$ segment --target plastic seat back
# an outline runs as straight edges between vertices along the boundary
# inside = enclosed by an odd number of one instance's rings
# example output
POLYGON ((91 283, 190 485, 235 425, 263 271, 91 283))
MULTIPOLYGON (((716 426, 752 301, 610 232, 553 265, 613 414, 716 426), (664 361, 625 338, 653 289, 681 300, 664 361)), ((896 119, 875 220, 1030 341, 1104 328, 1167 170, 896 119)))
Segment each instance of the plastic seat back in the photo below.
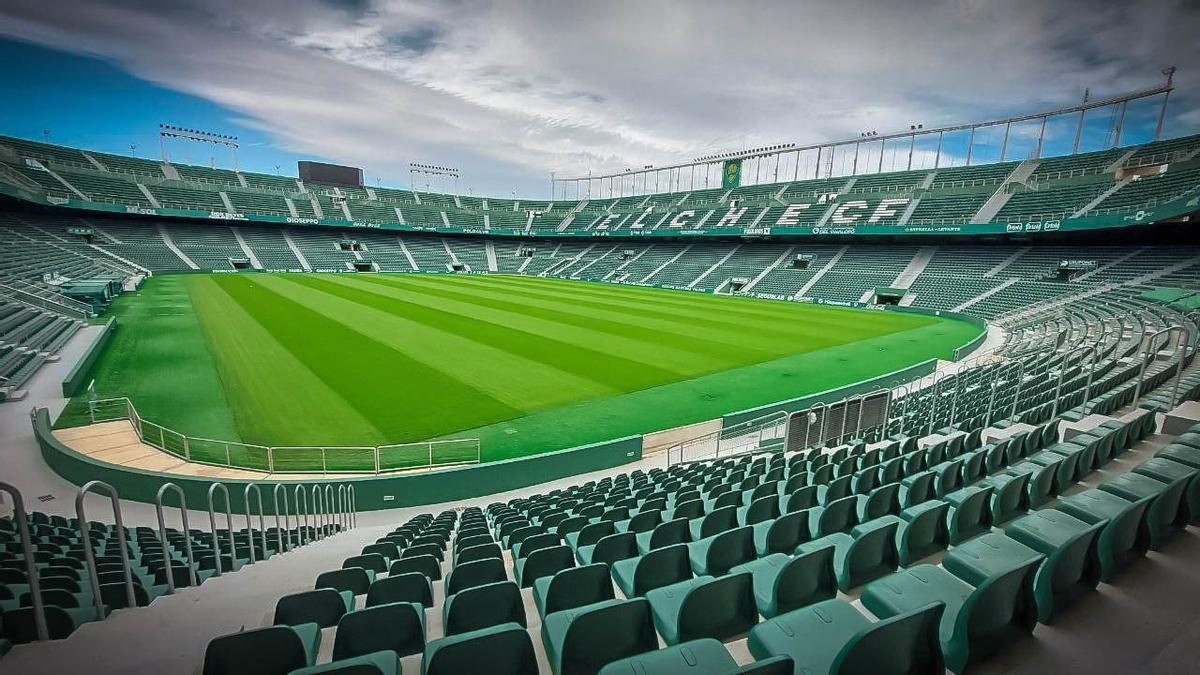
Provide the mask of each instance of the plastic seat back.
POLYGON ((405 602, 418 603, 427 608, 433 606, 432 589, 430 580, 423 574, 416 572, 409 572, 378 579, 373 582, 367 590, 366 607, 399 602, 405 602))
POLYGON ((339 621, 332 653, 333 660, 356 657, 379 651, 393 651, 400 657, 422 652, 425 645, 425 629, 423 621, 423 608, 407 603, 389 603, 347 613, 339 621))
POLYGON ((881 675, 910 675, 920 673, 943 673, 945 669, 939 638, 939 626, 945 606, 939 602, 877 622, 854 637, 835 658, 832 673, 869 673, 881 675))
POLYGON ((613 599, 615 595, 609 565, 601 563, 563 570, 553 575, 546 592, 543 614, 555 612, 613 599))
POLYGON ((323 588, 331 588, 338 591, 348 591, 355 595, 361 595, 366 593, 371 583, 371 577, 365 569, 354 567, 321 573, 317 578, 314 587, 318 589, 323 588))
POLYGON ((520 590, 514 582, 504 581, 470 588, 447 598, 445 610, 445 634, 450 635, 507 623, 516 623, 522 626, 527 625, 523 602, 520 590))
POLYGON ((567 630, 562 645, 557 675, 573 675, 598 672, 603 666, 613 661, 657 649, 658 639, 654 627, 649 603, 643 597, 613 602, 597 609, 577 614, 567 630))
POLYGON ((460 675, 464 673, 487 673, 491 675, 527 675, 538 672, 538 665, 531 638, 523 626, 511 623, 450 636, 428 643, 424 653, 424 675, 460 675))
POLYGON ((305 667, 310 664, 306 650, 299 635, 288 626, 274 626, 245 631, 215 638, 206 646, 202 675, 285 675, 293 670, 305 667))
POLYGON ((315 623, 323 628, 335 626, 340 619, 347 611, 346 597, 341 592, 327 588, 283 596, 277 602, 274 615, 274 624, 290 626, 307 623, 315 623))
POLYGON ((445 583, 445 592, 447 596, 455 594, 472 587, 503 581, 507 579, 505 566, 501 558, 486 558, 460 564, 453 568, 446 578, 445 583))

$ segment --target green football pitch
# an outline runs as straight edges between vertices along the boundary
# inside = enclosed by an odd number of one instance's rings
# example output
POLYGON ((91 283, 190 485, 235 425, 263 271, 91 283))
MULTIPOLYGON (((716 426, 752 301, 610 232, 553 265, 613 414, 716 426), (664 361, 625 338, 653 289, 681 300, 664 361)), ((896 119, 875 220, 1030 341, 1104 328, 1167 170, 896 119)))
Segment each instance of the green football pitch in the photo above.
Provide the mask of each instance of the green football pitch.
MULTIPOLYGON (((157 276, 113 305, 119 327, 92 372, 99 397, 130 397, 144 418, 189 435, 273 446, 367 446, 442 438, 480 438, 482 461, 508 458, 674 427, 851 383, 936 357, 945 358, 980 333, 976 325, 946 318, 573 281, 512 276, 233 274, 157 276)), ((87 423, 86 403, 76 397, 59 420, 59 427, 87 423)))

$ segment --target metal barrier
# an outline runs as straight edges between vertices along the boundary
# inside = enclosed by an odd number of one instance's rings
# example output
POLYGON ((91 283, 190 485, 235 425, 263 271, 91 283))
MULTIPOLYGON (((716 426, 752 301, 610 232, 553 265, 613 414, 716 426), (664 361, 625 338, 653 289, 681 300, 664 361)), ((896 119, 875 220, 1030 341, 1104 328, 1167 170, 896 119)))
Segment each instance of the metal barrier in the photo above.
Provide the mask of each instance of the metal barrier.
POLYGON ((222 565, 218 530, 216 524, 216 517, 214 505, 214 498, 215 492, 219 487, 224 496, 226 504, 225 516, 226 515, 229 540, 230 567, 232 572, 237 559, 234 537, 233 517, 228 489, 221 483, 213 483, 209 488, 207 495, 208 499, 208 507, 213 549, 216 559, 216 567, 214 576, 222 576, 222 565))
MULTIPOLYGON (((280 553, 284 553, 290 551, 292 547, 291 530, 290 522, 291 518, 286 487, 281 483, 276 483, 273 489, 274 511, 277 533, 277 541, 280 553), (281 525, 281 513, 279 497, 281 490, 283 495, 282 526, 281 525)), ((297 531, 299 530, 297 521, 297 531)))
MULTIPOLYGON (((25 561, 26 579, 30 592, 37 640, 49 640, 49 635, 46 622, 44 605, 41 595, 39 572, 36 566, 31 536, 28 523, 28 516, 24 507, 22 495, 16 487, 8 483, 0 482, 0 491, 8 494, 12 497, 14 510, 13 517, 17 525, 21 546, 21 551, 25 561)), ((94 560, 89 553, 89 559, 94 561, 90 568, 92 574, 93 588, 96 589, 94 560)), ((86 547, 90 552, 90 541, 85 534, 86 547)))
POLYGON ((318 540, 324 538, 325 529, 323 524, 324 514, 326 510, 322 491, 320 485, 312 485, 311 490, 314 523, 315 529, 315 539, 318 540))
POLYGON ((258 508, 259 530, 263 552, 263 559, 268 558, 265 522, 263 511, 263 502, 260 487, 254 483, 248 483, 244 489, 244 506, 249 552, 249 559, 252 564, 258 561, 254 544, 255 537, 250 504, 251 489, 257 498, 258 508))
POLYGON ((332 485, 327 483, 325 486, 324 503, 327 516, 326 519, 328 534, 333 534, 336 530, 336 505, 334 499, 335 493, 332 485))
POLYGON ((337 488, 337 495, 339 507, 339 522, 343 531, 347 529, 348 525, 348 511, 346 493, 346 484, 339 484, 337 488))
POLYGON ((665 453, 667 465, 719 457, 724 455, 740 452, 750 447, 759 445, 764 441, 782 437, 786 428, 788 413, 784 411, 778 411, 682 441, 668 447, 665 453))
POLYGON ((298 533, 298 545, 303 546, 310 541, 308 533, 310 525, 310 510, 307 494, 303 485, 297 484, 293 492, 294 499, 296 503, 296 518, 298 533), (300 515, 301 507, 303 507, 304 514, 303 527, 300 526, 300 515))
POLYGON ((86 495, 90 492, 102 490, 107 491, 113 509, 115 528, 119 541, 119 555, 125 579, 127 606, 132 608, 137 606, 125 532, 118 493, 111 485, 97 480, 93 480, 83 485, 76 496, 75 505, 82 540, 84 544, 85 559, 91 585, 98 620, 104 619, 104 607, 93 546, 90 535, 90 524, 87 518, 84 503, 86 495))
POLYGON ((189 582, 192 587, 196 587, 199 583, 195 567, 195 563, 189 528, 185 494, 179 486, 174 483, 169 482, 162 485, 156 495, 156 511, 159 527, 160 541, 163 547, 164 561, 167 567, 167 578, 168 594, 174 594, 176 590, 173 567, 168 551, 169 543, 163 510, 164 506, 163 497, 168 490, 172 490, 178 495, 185 546, 189 582))
POLYGON ((89 411, 92 423, 125 419, 129 420, 142 443, 194 463, 251 470, 266 473, 307 473, 320 472, 326 475, 351 474, 383 474, 420 468, 445 467, 481 463, 479 438, 430 441, 392 445, 352 447, 266 446, 186 435, 142 418, 131 401, 123 397, 89 401, 89 411))

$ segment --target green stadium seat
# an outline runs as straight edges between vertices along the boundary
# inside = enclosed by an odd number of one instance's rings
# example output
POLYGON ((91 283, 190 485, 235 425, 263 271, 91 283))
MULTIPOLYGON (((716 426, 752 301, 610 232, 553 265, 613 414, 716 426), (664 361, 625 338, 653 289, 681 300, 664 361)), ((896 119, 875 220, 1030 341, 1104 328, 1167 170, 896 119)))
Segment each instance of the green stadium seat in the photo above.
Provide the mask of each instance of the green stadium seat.
POLYGON ((1034 590, 1038 605, 1039 622, 1050 623, 1061 608, 1083 593, 1094 589, 1100 581, 1100 564, 1097 552, 1097 539, 1103 524, 1085 522, 1053 508, 1033 512, 1009 523, 1004 530, 1008 537, 1046 556, 1034 579, 1034 590))
POLYGON ((399 657, 392 651, 380 651, 350 658, 342 659, 325 664, 312 666, 292 671, 291 675, 401 675, 401 667, 399 657))
POLYGON ((445 635, 452 635, 508 623, 526 625, 526 618, 520 588, 512 581, 503 581, 470 588, 447 597, 443 606, 443 624, 445 635))
POLYGON ((343 563, 343 568, 359 568, 367 570, 377 574, 382 574, 388 571, 388 561, 382 554, 376 553, 368 553, 346 559, 343 563))
POLYGON ((649 532, 638 533, 636 537, 639 550, 643 555, 652 550, 676 544, 691 542, 690 530, 687 519, 681 518, 664 522, 649 532))
POLYGON ((1181 482, 1185 485, 1183 496, 1181 500, 1181 513, 1180 517, 1190 524, 1200 524, 1200 480, 1196 480, 1200 473, 1200 469, 1162 457, 1153 457, 1134 467, 1133 472, 1142 475, 1170 484, 1181 482))
POLYGON ((276 602, 273 623, 277 625, 292 626, 310 623, 314 623, 323 628, 335 626, 343 615, 354 607, 354 595, 348 591, 341 591, 325 588, 283 596, 276 602))
POLYGON ((755 548, 759 556, 763 556, 773 553, 789 553, 802 543, 810 539, 809 532, 810 516, 806 510, 782 515, 772 520, 758 523, 753 526, 755 548))
POLYGON ((682 581, 692 577, 692 568, 690 562, 689 548, 687 544, 677 544, 653 550, 639 557, 618 561, 611 566, 612 578, 626 597, 642 596, 650 590, 682 581))
POLYGON ((810 485, 797 488, 791 492, 784 498, 783 509, 784 513, 792 513, 800 511, 805 511, 818 505, 818 496, 817 486, 810 485))
POLYGON ((759 624, 751 629, 748 643, 751 654, 757 659, 788 655, 793 660, 795 673, 829 674, 871 673, 881 675, 906 675, 944 672, 943 659, 938 640, 938 628, 943 606, 936 601, 905 614, 900 614, 874 623, 847 602, 833 599, 780 615, 759 624))
POLYGON ((1000 525, 1005 523, 1028 510, 1028 495, 1026 488, 1031 474, 1000 474, 991 476, 982 480, 979 486, 994 488, 991 497, 990 511, 993 524, 1000 525))
POLYGON ((499 545, 494 543, 489 543, 474 545, 457 551, 453 557, 453 564, 457 567, 465 564, 482 560, 493 559, 499 559, 503 556, 499 545))
POLYGON ((724 640, 731 639, 748 631, 758 620, 750 572, 728 574, 719 578, 703 576, 649 591, 646 595, 651 607, 655 625, 667 644, 672 645, 705 637, 724 640))
POLYGON ((559 545, 536 550, 527 557, 516 560, 514 564, 516 580, 520 588, 528 588, 533 586, 536 579, 554 574, 562 570, 574 567, 576 563, 575 555, 569 547, 564 545, 559 545))
POLYGON ((713 510, 701 518, 690 520, 689 525, 691 540, 696 541, 733 529, 738 526, 738 519, 737 506, 724 506, 713 510))
POLYGON ((394 576, 411 572, 423 573, 431 582, 441 580, 442 576, 440 561, 433 556, 426 555, 406 558, 393 562, 389 569, 389 575, 394 576))
POLYGON ((409 572, 375 580, 368 589, 365 603, 365 607, 398 602, 420 603, 425 609, 433 606, 432 586, 429 578, 423 574, 415 572, 409 572))
POLYGON ((1051 455, 1054 459, 1049 463, 1044 465, 1034 460, 1037 455, 1031 455, 1029 459, 1012 465, 1006 471, 1011 475, 1022 475, 1027 477, 1025 484, 1026 490, 1025 503, 1028 508, 1036 508, 1041 506, 1051 499, 1056 492, 1055 486, 1058 481, 1059 467, 1065 465, 1059 455, 1051 455))
POLYGON ((885 516, 855 527, 850 534, 834 533, 803 544, 797 549, 797 553, 807 553, 823 547, 833 546, 834 550, 833 562, 838 581, 838 587, 844 592, 894 571, 898 566, 898 556, 896 548, 897 530, 902 521, 895 516, 885 516))
POLYGON ((900 512, 899 517, 901 521, 897 530, 896 545, 899 565, 908 566, 920 559, 946 549, 950 542, 950 534, 947 522, 950 506, 947 501, 931 500, 910 507, 900 512))
POLYGON ((576 553, 579 564, 584 565, 601 562, 611 564, 619 560, 625 559, 639 555, 636 534, 631 532, 619 532, 604 537, 593 545, 579 547, 576 553))
POLYGON ((318 576, 314 585, 316 589, 329 588, 339 591, 347 591, 355 595, 365 594, 374 580, 374 573, 361 568, 353 567, 323 573, 318 576))
POLYGON ((950 506, 948 517, 949 541, 951 545, 956 545, 979 534, 990 531, 992 524, 991 507, 993 488, 989 486, 968 486, 945 496, 945 500, 950 506))
POLYGON ((539 671, 533 645, 529 634, 521 624, 510 623, 462 633, 430 641, 426 644, 422 662, 422 675, 461 675, 465 673, 487 673, 491 675, 536 675, 539 671))
POLYGON ((1185 484, 1182 480, 1174 483, 1165 483, 1137 473, 1127 473, 1109 479, 1100 485, 1099 489, 1132 502, 1136 502, 1147 498, 1151 500, 1146 512, 1146 521, 1149 537, 1149 549, 1158 550, 1167 539, 1187 524, 1182 505, 1185 484))
POLYGON ((809 605, 836 597, 837 591, 837 579, 834 568, 834 547, 826 545, 794 556, 780 553, 775 553, 751 562, 741 564, 731 569, 730 573, 751 572, 755 601, 760 614, 769 618, 809 605))
POLYGON ((334 660, 363 656, 380 651, 391 651, 400 657, 423 652, 425 645, 425 612, 422 605, 414 603, 390 603, 350 612, 338 622, 332 656, 334 660))
POLYGON ((857 523, 857 496, 852 495, 831 502, 822 507, 814 507, 809 510, 810 516, 810 531, 817 537, 839 532, 849 532, 857 523))
POLYGON ((298 669, 310 666, 314 663, 319 647, 321 635, 319 625, 312 623, 289 626, 275 626, 244 631, 211 639, 206 647, 202 675, 286 675, 298 669))
POLYGON ((596 673, 604 666, 617 660, 656 650, 658 646, 649 602, 644 598, 611 600, 547 614, 542 625, 543 642, 552 672, 556 675, 578 675, 596 673))
POLYGON ((613 599, 615 595, 609 565, 603 562, 589 565, 566 569, 549 576, 540 577, 534 581, 533 590, 534 600, 540 616, 555 612, 613 599))
POLYGON ((723 575, 732 567, 754 559, 758 556, 754 542, 754 532, 752 527, 739 527, 696 541, 688 545, 690 560, 693 571, 698 575, 723 575))
POLYGON ((1032 632, 1036 623, 1037 609, 1032 590, 1034 573, 1041 558, 1034 558, 992 575, 974 587, 946 569, 931 565, 917 565, 871 583, 863 591, 861 599, 864 606, 879 618, 896 617, 936 602, 944 608, 937 633, 947 669, 959 673, 1032 632))
POLYGON ((894 515, 900 512, 899 499, 900 483, 895 482, 873 488, 868 494, 857 496, 857 516, 859 521, 863 522, 887 515, 894 515))
POLYGON ((1089 490, 1060 499, 1056 508, 1084 522, 1103 526, 1095 543, 1100 566, 1100 580, 1107 582, 1133 561, 1145 556, 1149 546, 1149 532, 1145 522, 1146 512, 1153 497, 1148 497, 1135 501, 1130 501, 1101 490, 1089 490))
POLYGON ((487 558, 460 564, 453 568, 446 577, 444 582, 445 594, 449 596, 473 587, 507 580, 507 573, 503 561, 499 558, 487 558))
POLYGON ((749 673, 760 675, 790 675, 795 669, 789 657, 775 657, 740 667, 719 640, 704 638, 611 662, 599 671, 600 675, 646 675, 652 673, 656 675, 741 675, 749 673))

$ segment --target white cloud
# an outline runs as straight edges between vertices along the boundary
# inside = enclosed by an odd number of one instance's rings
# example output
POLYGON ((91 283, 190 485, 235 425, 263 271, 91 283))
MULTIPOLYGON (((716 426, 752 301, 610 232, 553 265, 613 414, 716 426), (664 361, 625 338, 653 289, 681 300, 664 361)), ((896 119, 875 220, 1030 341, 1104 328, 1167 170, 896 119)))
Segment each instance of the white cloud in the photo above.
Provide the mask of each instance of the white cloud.
POLYGON ((900 129, 917 120, 932 126, 1071 102, 1089 86, 1095 95, 1111 94, 1156 81, 1160 67, 1174 62, 1182 68, 1173 110, 1178 124, 1196 124, 1199 98, 1182 88, 1200 62, 1193 38, 1200 30, 1200 8, 1185 0, 1149 0, 1137 3, 956 0, 876 3, 857 1, 722 3, 699 0, 585 3, 464 0, 329 1, 325 0, 182 0, 169 4, 139 0, 74 3, 70 12, 36 0, 7 0, 0 8, 0 33, 113 60, 137 76, 212 100, 274 135, 281 147, 366 166, 378 174, 401 176, 408 160, 463 166, 477 193, 507 193, 510 186, 545 192, 546 173, 578 174, 677 161, 715 150, 856 136, 860 129, 900 129))

